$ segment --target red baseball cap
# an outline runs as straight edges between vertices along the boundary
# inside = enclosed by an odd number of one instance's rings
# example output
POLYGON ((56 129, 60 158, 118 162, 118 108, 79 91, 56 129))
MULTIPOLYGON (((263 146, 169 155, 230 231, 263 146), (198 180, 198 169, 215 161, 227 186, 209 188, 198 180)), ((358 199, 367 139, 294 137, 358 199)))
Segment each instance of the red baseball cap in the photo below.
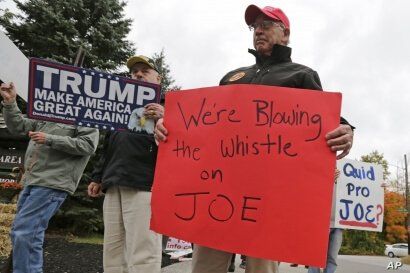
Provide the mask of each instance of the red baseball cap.
POLYGON ((279 21, 283 23, 287 29, 290 29, 290 23, 288 18, 284 12, 281 9, 269 6, 267 6, 262 9, 258 7, 255 5, 249 5, 246 10, 245 13, 245 20, 247 24, 248 25, 249 25, 255 22, 257 15, 258 17, 261 13, 272 19, 279 21))

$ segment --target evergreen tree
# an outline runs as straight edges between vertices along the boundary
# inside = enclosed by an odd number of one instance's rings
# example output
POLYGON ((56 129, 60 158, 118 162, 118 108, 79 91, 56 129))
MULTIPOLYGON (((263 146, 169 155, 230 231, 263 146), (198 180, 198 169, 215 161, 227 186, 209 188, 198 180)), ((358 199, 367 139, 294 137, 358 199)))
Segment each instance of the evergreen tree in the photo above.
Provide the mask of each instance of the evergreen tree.
POLYGON ((164 50, 160 50, 162 51, 159 53, 154 53, 151 58, 152 58, 160 71, 159 72, 162 78, 161 87, 162 94, 163 93, 172 90, 180 90, 182 86, 174 85, 175 81, 171 75, 170 72, 171 74, 170 66, 166 63, 164 50))
POLYGON ((124 64, 125 60, 134 52, 133 44, 125 39, 130 30, 131 19, 124 19, 123 11, 126 3, 118 0, 31 0, 25 1, 13 0, 22 14, 14 14, 7 10, 0 11, 0 22, 13 42, 29 57, 49 58, 62 63, 72 64, 78 49, 81 45, 85 49, 86 55, 83 66, 89 68, 99 69, 111 71, 124 64))

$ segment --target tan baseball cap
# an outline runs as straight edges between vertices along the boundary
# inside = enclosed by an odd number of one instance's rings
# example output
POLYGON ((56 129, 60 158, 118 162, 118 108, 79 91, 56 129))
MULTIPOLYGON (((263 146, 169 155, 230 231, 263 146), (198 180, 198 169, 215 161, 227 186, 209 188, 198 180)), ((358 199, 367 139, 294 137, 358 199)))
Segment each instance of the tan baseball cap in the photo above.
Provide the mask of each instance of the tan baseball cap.
POLYGON ((153 69, 159 72, 159 70, 154 61, 154 60, 148 57, 141 55, 137 55, 139 56, 133 56, 128 59, 126 64, 129 69, 131 70, 132 67, 137 63, 144 63, 151 67, 153 69))

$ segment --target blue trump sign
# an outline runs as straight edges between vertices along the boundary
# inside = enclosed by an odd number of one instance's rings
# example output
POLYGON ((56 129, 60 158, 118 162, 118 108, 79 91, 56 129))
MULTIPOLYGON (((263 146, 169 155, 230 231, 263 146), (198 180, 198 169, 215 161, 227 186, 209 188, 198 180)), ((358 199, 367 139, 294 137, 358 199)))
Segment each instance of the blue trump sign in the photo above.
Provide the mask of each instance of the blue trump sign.
POLYGON ((145 105, 149 103, 159 103, 160 97, 160 85, 137 81, 132 79, 113 75, 106 73, 57 63, 31 57, 30 61, 28 103, 28 114, 29 118, 109 130, 124 130, 152 132, 154 124, 152 120, 145 120, 143 113, 145 105))

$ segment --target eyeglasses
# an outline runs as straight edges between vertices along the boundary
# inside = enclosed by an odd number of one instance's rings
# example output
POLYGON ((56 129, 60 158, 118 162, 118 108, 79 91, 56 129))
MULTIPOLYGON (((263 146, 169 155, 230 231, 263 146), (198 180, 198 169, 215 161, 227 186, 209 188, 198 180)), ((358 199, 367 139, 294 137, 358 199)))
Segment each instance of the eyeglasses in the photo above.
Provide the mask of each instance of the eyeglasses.
POLYGON ((265 20, 260 23, 255 23, 251 24, 248 26, 251 32, 252 31, 256 30, 259 26, 260 27, 264 30, 268 30, 271 26, 274 26, 282 28, 284 31, 285 27, 280 22, 268 20, 265 20))

